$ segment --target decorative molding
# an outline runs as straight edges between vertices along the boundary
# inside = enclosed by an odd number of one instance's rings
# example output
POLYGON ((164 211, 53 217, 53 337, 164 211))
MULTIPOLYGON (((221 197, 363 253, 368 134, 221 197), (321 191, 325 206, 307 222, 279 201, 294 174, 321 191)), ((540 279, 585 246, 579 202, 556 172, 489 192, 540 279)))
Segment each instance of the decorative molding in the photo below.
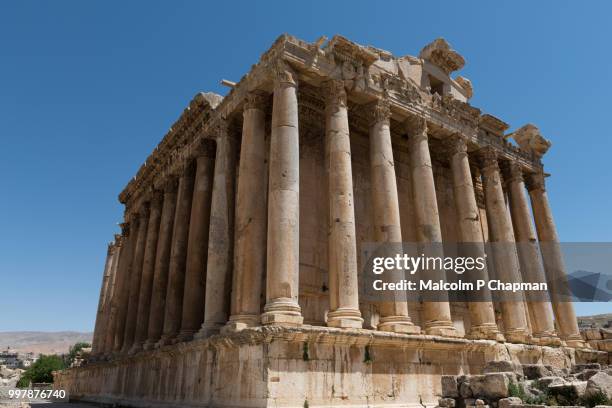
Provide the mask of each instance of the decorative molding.
POLYGON ((255 109, 264 111, 267 109, 269 100, 269 94, 262 91, 253 91, 248 93, 247 92, 244 108, 245 111, 249 109, 255 109))
POLYGON ((391 113, 389 100, 386 98, 379 98, 374 102, 366 106, 366 114, 371 127, 372 126, 377 123, 382 122, 388 125, 390 122, 391 113))
POLYGON ((546 191, 545 180, 546 175, 542 172, 537 173, 532 173, 528 175, 525 180, 528 191, 540 190, 544 193, 546 191))

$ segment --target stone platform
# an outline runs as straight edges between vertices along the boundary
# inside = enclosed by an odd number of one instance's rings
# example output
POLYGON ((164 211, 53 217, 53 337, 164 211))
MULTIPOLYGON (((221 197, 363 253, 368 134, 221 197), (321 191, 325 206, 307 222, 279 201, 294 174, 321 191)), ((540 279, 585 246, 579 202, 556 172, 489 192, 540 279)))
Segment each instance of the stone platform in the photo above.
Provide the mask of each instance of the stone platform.
POLYGON ((560 368, 568 368, 577 363, 597 362, 608 365, 609 354, 593 350, 504 343, 487 340, 473 340, 422 335, 409 335, 367 330, 303 326, 299 328, 264 327, 167 346, 110 361, 101 361, 55 373, 55 388, 67 390, 72 400, 140 407, 148 406, 165 407, 191 406, 204 407, 273 407, 358 406, 381 407, 395 406, 410 407, 435 406, 441 393, 441 375, 481 373, 487 362, 497 360, 528 364, 542 364, 560 368))

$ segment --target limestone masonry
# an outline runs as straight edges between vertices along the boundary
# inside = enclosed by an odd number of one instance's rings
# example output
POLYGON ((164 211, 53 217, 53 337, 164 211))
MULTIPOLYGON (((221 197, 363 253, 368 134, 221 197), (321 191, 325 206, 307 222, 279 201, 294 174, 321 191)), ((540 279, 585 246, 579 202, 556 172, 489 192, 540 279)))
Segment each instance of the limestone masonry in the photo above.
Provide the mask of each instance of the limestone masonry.
MULTIPOLYGON (((509 124, 467 103, 474 91, 468 78, 451 77, 466 61, 441 38, 424 47, 418 56, 396 57, 381 49, 356 44, 341 36, 309 43, 283 34, 239 82, 223 97, 210 93, 197 94, 118 198, 126 206, 122 232, 109 244, 94 332, 92 358, 84 366, 57 373, 55 387, 68 390, 73 399, 138 406, 308 407, 321 406, 418 406, 435 404, 441 395, 441 375, 481 374, 488 361, 540 364, 562 369, 577 363, 608 363, 608 353, 590 349, 581 337, 572 303, 559 298, 565 270, 544 181, 546 176, 540 160, 551 145, 531 123, 508 135, 509 124), (364 242, 475 243, 472 256, 482 256, 485 242, 522 243, 518 251, 501 252, 495 259, 496 278, 506 282, 549 281, 550 301, 498 302, 407 302, 401 291, 381 302, 364 297, 359 249, 363 243, 364 242)), ((445 271, 430 271, 427 278, 438 281, 445 271)), ((485 267, 478 279, 489 279, 485 267)))

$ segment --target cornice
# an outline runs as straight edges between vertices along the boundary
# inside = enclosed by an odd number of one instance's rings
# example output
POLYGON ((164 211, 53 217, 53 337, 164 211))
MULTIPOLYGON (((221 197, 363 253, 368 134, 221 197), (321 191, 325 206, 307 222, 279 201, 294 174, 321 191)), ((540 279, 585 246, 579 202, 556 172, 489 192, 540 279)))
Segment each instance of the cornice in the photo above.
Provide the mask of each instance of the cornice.
POLYGON ((275 78, 286 84, 292 84, 299 81, 298 91, 308 85, 320 90, 323 81, 342 81, 349 100, 358 104, 369 105, 384 97, 388 103, 391 118, 402 123, 409 117, 418 116, 449 137, 457 133, 466 138, 466 142, 475 149, 486 146, 495 150, 499 159, 518 163, 527 173, 542 172, 541 160, 530 152, 521 149, 504 139, 503 134, 508 125, 502 121, 465 102, 460 101, 449 95, 442 97, 431 95, 411 80, 374 67, 377 60, 388 61, 394 57, 388 52, 371 47, 364 47, 338 35, 325 44, 323 39, 312 44, 283 33, 274 43, 251 68, 223 98, 200 93, 195 96, 119 196, 119 201, 130 207, 135 207, 149 187, 161 188, 166 178, 195 158, 200 150, 202 139, 218 139, 220 123, 242 111, 244 106, 259 104, 261 100, 253 100, 253 92, 272 93, 275 78))

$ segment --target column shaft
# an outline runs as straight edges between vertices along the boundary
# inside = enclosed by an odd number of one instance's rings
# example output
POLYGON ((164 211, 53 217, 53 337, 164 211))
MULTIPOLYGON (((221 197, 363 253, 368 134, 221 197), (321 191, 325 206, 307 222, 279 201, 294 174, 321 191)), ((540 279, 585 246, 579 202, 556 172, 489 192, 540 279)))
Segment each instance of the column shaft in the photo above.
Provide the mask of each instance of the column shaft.
POLYGON ((219 332, 229 319, 230 297, 232 281, 234 214, 235 177, 237 156, 237 142, 229 131, 227 122, 223 121, 219 124, 215 157, 210 216, 210 225, 208 243, 208 252, 204 307, 204 321, 197 337, 206 337, 219 332))
POLYGON ((92 354, 96 355, 100 353, 101 343, 101 338, 104 337, 103 321, 103 317, 106 313, 105 306, 105 301, 108 291, 111 272, 111 267, 115 254, 114 245, 112 242, 108 247, 104 270, 102 279, 98 305, 92 343, 92 354))
MULTIPOLYGON (((482 163, 482 173, 484 186, 488 226, 490 233, 490 239, 493 243, 495 272, 495 278, 507 283, 518 283, 522 282, 518 257, 516 253, 512 248, 515 242, 511 222, 506 206, 496 154, 492 148, 483 148, 480 152, 482 163)), ((530 338, 526 315, 525 304, 523 300, 516 299, 510 300, 506 299, 500 302, 501 306, 504 325, 504 335, 508 341, 513 342, 526 343, 530 338)))
MULTIPOLYGON (((507 189, 513 228, 519 257, 521 273, 524 282, 547 282, 540 254, 525 192, 525 187, 521 167, 515 163, 510 163, 506 168, 506 175, 507 189)), ((550 303, 540 297, 534 299, 528 291, 526 297, 533 336, 538 343, 546 345, 556 345, 560 343, 555 333, 553 315, 550 303)))
MULTIPOLYGON (((485 251, 478 207, 476 200, 466 143, 462 137, 455 135, 449 141, 451 153, 450 162, 453 181, 454 195, 458 224, 461 255, 474 259, 481 258, 485 259, 485 251)), ((471 325, 468 337, 479 339, 490 339, 499 340, 504 339, 497 327, 494 308, 491 300, 491 293, 487 290, 483 290, 478 294, 479 299, 468 303, 471 325)), ((475 269, 470 272, 470 281, 482 280, 487 281, 489 277, 486 267, 481 270, 475 269)))
POLYGON ((236 198, 234 262, 234 275, 231 299, 231 314, 226 330, 237 330, 256 325, 260 323, 262 285, 266 262, 266 232, 267 220, 266 216, 267 198, 266 115, 265 111, 268 95, 261 93, 249 93, 243 115, 243 124, 236 198))
POLYGON ((110 318, 113 299, 115 296, 115 291, 117 283, 118 268, 119 260, 121 256, 122 248, 122 240, 121 235, 115 235, 114 254, 111 269, 111 275, 105 301, 103 319, 103 329, 100 341, 100 354, 104 355, 111 351, 112 351, 112 341, 109 341, 113 338, 108 336, 115 336, 111 333, 114 328, 111 325, 110 318))
POLYGON ((363 320, 359 309, 357 255, 352 175, 351 152, 347 106, 347 97, 343 81, 334 80, 329 82, 325 86, 326 98, 326 167, 328 174, 329 213, 328 258, 330 309, 327 318, 327 326, 361 328, 363 320))
POLYGON ((153 348, 160 338, 163 330, 167 288, 174 223, 177 201, 177 197, 178 179, 172 176, 167 182, 164 188, 164 194, 158 239, 155 257, 155 262, 153 282, 147 329, 147 339, 144 344, 143 348, 148 350, 153 348))
POLYGON ((529 175, 527 187, 530 195, 533 214, 540 245, 541 253, 547 278, 552 305, 560 336, 570 347, 582 347, 586 346, 580 334, 568 284, 566 270, 552 213, 545 188, 544 177, 543 173, 529 175))
POLYGON ((140 289, 139 293, 136 326, 133 346, 131 352, 133 353, 142 350, 144 343, 147 338, 147 332, 148 326, 155 266, 155 261, 160 225, 162 207, 163 193, 156 190, 152 194, 149 219, 146 236, 140 289))
MULTIPOLYGON (((427 126, 425 119, 418 117, 412 117, 405 123, 409 141, 410 158, 413 189, 413 203, 415 207, 417 240, 422 246, 422 252, 427 256, 443 258, 442 237, 432 165, 428 143, 427 126)), ((452 322, 450 306, 444 295, 439 293, 440 299, 435 302, 423 302, 423 315, 424 327, 427 334, 450 336, 458 336, 452 322)), ((422 271, 429 278, 435 280, 445 280, 445 270, 430 269, 422 271)))
POLYGON ((126 320, 124 339, 122 347, 122 353, 128 353, 133 345, 136 327, 141 279, 149 218, 150 211, 148 202, 144 204, 139 214, 140 220, 135 250, 133 259, 129 284, 129 296, 126 320))
POLYGON ((160 346, 174 343, 179 332, 182 320, 182 316, 183 294, 185 282, 186 258, 191 210, 192 198, 194 179, 193 174, 190 168, 184 168, 182 173, 179 178, 177 202, 174 220, 170 258, 168 281, 164 314, 163 334, 158 344, 160 346))
MULTIPOLYGON (((369 109, 369 139, 372 204, 374 235, 374 241, 385 246, 384 251, 387 256, 395 256, 397 252, 402 250, 402 240, 399 205, 395 168, 390 130, 390 108, 387 100, 383 99, 376 101, 369 109)), ((379 308, 380 318, 377 330, 405 333, 420 333, 420 327, 416 326, 411 322, 408 312, 408 306, 404 291, 393 291, 389 293, 384 293, 385 298, 379 302, 379 308)), ((387 271, 380 278, 390 282, 404 279, 404 270, 398 270, 393 272, 387 271)))
POLYGON ((214 162, 214 150, 203 146, 201 154, 196 160, 196 172, 193 193, 187 252, 187 258, 181 329, 179 337, 180 341, 187 341, 192 339, 194 334, 198 331, 204 319, 204 299, 207 273, 206 269, 209 243, 209 230, 214 162))
POLYGON ((274 88, 269 170, 267 263, 266 302, 261 319, 264 325, 301 325, 303 320, 298 302, 299 282, 299 145, 297 89, 296 74, 286 65, 278 64, 274 88))
POLYGON ((117 353, 120 352, 123 344, 126 322, 127 311, 129 298, 129 288, 132 264, 136 244, 139 221, 138 216, 132 216, 128 228, 125 247, 122 251, 123 255, 119 267, 119 281, 116 306, 114 304, 115 312, 115 320, 113 347, 113 352, 117 353))

